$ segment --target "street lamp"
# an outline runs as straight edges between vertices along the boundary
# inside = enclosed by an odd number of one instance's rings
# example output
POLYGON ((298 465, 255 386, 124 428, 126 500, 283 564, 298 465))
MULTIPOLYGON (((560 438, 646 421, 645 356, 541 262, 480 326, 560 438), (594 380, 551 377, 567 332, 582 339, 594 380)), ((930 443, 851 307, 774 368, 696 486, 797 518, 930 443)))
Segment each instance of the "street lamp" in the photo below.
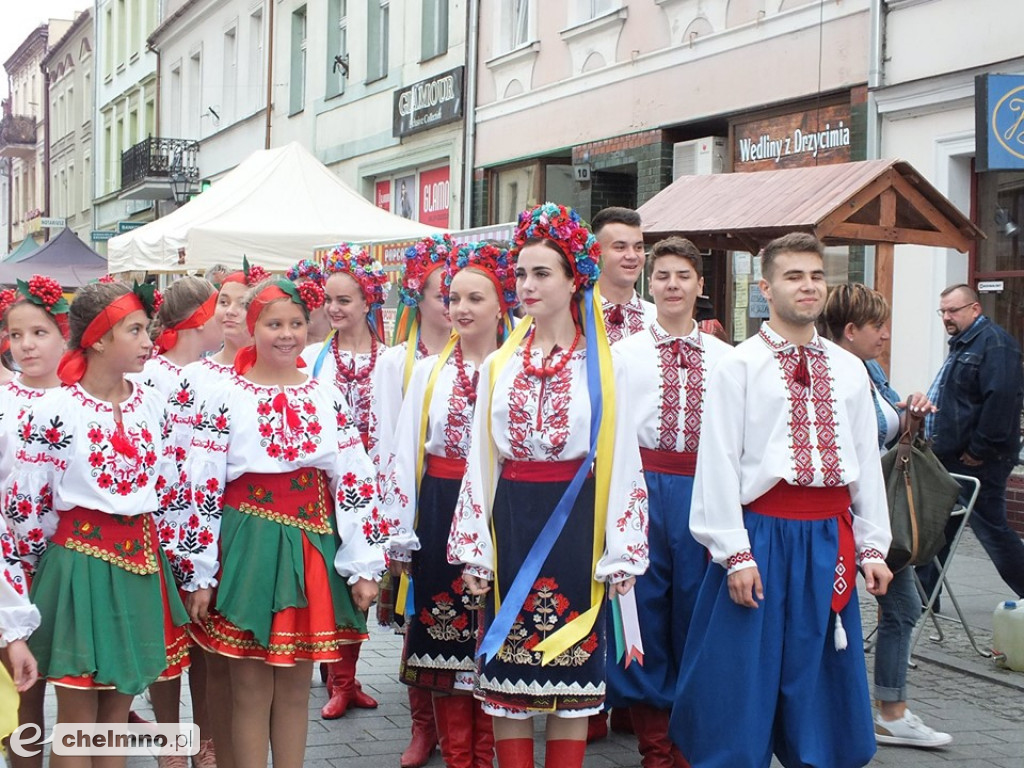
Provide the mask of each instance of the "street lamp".
POLYGON ((185 173, 177 172, 169 175, 169 183, 171 187, 175 203, 179 207, 188 201, 189 197, 193 194, 192 182, 185 173))

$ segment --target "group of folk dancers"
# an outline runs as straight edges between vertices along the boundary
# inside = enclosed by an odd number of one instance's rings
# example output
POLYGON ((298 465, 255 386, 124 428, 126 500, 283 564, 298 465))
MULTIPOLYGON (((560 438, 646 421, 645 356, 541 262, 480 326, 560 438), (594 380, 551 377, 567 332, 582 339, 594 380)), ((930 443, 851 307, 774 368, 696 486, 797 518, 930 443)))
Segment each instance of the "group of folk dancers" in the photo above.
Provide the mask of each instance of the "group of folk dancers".
MULTIPOLYGON (((68 306, 55 282, 39 276, 4 295, 3 323, 18 372, 0 391, 4 571, 0 584, 0 620, 5 660, 21 696, 20 722, 42 724, 43 677, 55 686, 59 722, 127 722, 133 696, 149 688, 158 721, 177 722, 180 674, 189 664, 194 711, 204 741, 196 766, 302 766, 313 663, 327 664, 326 719, 376 704, 354 678, 359 647, 385 570, 399 583, 395 611, 406 620, 400 679, 409 686, 414 736, 401 764, 423 765, 439 742, 447 766, 533 766, 535 716, 546 715, 546 766, 582 766, 589 721, 609 705, 630 710, 644 766, 767 768, 774 752, 786 766, 861 767, 875 750, 855 588, 858 568, 872 594, 883 594, 891 575, 883 562, 890 538, 869 381, 860 360, 815 333, 826 295, 821 243, 806 235, 780 237, 762 252, 762 286, 772 314, 756 336, 733 348, 701 330, 693 313, 703 287, 701 253, 680 237, 658 242, 647 259, 652 306, 633 290, 646 261, 639 217, 625 208, 599 212, 590 231, 574 210, 547 202, 521 214, 510 249, 492 241, 456 247, 448 236, 428 237, 408 250, 400 288, 399 345, 385 347, 381 312, 389 278, 366 249, 346 244, 277 278, 250 264, 216 281, 179 278, 161 299, 151 287, 104 281, 82 287, 68 306), (625 666, 613 640, 635 606, 644 656, 625 666)), ((113 765, 112 759, 52 755, 53 765, 113 765)), ((41 753, 14 760, 40 766, 41 753)))

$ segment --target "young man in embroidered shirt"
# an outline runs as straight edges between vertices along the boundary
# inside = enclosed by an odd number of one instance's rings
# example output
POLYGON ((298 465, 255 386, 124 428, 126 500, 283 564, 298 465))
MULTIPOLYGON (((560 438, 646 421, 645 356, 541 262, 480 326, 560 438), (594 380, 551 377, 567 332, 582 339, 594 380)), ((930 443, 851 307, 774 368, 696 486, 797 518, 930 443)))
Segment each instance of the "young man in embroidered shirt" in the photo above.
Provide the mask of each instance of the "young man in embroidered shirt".
POLYGON ((609 207, 601 210, 593 217, 592 228, 601 249, 601 276, 598 284, 602 299, 602 308, 609 340, 613 344, 621 339, 644 330, 655 319, 656 310, 653 304, 640 298, 636 292, 635 285, 643 271, 645 263, 645 253, 641 219, 638 213, 632 209, 620 207, 609 207))
POLYGON ((859 565, 870 593, 883 595, 892 576, 883 560, 891 539, 883 480, 877 452, 877 428, 867 374, 859 359, 816 335, 814 323, 823 308, 826 292, 822 244, 809 234, 794 233, 770 242, 763 250, 761 290, 770 306, 770 317, 756 336, 739 345, 720 361, 709 377, 690 521, 692 535, 710 550, 713 561, 700 591, 687 640, 671 722, 671 736, 694 768, 768 768, 773 752, 784 766, 855 768, 868 764, 876 749, 864 661, 855 578, 859 565))

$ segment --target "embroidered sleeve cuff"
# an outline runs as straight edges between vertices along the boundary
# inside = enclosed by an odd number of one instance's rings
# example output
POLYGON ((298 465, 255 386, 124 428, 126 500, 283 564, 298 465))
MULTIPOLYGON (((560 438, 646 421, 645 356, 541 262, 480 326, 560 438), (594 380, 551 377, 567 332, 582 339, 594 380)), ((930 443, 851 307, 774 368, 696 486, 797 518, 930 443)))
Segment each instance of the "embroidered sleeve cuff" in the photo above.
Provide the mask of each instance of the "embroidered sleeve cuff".
POLYGON ((754 559, 750 550, 743 550, 730 556, 726 562, 727 573, 730 574, 745 569, 758 567, 754 559))
POLYGON ((388 554, 390 561, 405 562, 411 562, 411 552, 391 547, 389 550, 388 554))
POLYGON ((351 586, 355 585, 359 580, 364 579, 379 583, 383 576, 383 570, 382 572, 372 573, 357 573, 350 575, 347 579, 347 584, 351 586))
POLYGON ((865 563, 885 563, 885 555, 877 549, 873 548, 866 548, 858 554, 858 564, 862 565, 865 563))
POLYGON ((493 581, 494 577, 494 573, 489 569, 469 564, 466 564, 463 569, 463 573, 471 575, 489 581, 493 581))
POLYGON ((218 586, 218 579, 211 577, 209 578, 194 578, 190 581, 184 582, 181 586, 181 590, 188 592, 194 592, 200 589, 215 588, 218 586))
POLYGON ((605 583, 612 584, 616 584, 624 581, 630 578, 635 578, 635 575, 624 571, 616 571, 608 576, 605 583))

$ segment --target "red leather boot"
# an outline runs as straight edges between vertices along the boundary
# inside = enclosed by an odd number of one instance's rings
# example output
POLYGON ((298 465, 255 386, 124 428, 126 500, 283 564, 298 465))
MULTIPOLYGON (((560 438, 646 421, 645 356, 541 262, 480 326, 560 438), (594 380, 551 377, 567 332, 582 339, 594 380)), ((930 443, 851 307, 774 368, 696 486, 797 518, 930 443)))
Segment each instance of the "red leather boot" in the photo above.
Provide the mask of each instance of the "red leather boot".
POLYGON ((597 714, 591 715, 588 719, 588 726, 587 730, 586 743, 591 743, 603 739, 608 736, 608 713, 604 711, 597 714))
POLYGON ((408 686, 408 693, 412 723, 411 729, 412 735, 410 743, 401 756, 400 761, 401 768, 419 768, 427 763, 433 755, 438 739, 433 699, 430 689, 408 686))
MULTIPOLYGON (((517 739, 503 739, 495 742, 495 750, 497 757, 498 768, 534 768, 534 744, 533 739, 519 738, 517 739)), ((559 764, 553 763, 545 763, 553 768, 559 764)))
POLYGON ((440 749, 446 768, 473 768, 474 719, 474 698, 466 695, 438 695, 433 698, 434 715, 440 749))
POLYGON ((576 740, 561 739, 547 741, 545 753, 545 765, 554 768, 582 768, 586 746, 586 740, 576 740))
POLYGON ((473 718, 473 768, 494 768, 495 746, 492 717, 484 711, 480 702, 474 699, 473 718))
POLYGON ((379 705, 373 698, 363 692, 361 686, 355 678, 355 672, 361 644, 344 645, 341 650, 342 656, 340 661, 328 665, 327 690, 330 698, 321 711, 322 719, 337 719, 343 716, 349 708, 375 708, 379 705))
POLYGON ((642 704, 636 704, 631 707, 634 732, 637 734, 638 748, 643 768, 689 768, 689 764, 671 741, 668 734, 670 712, 642 704))

